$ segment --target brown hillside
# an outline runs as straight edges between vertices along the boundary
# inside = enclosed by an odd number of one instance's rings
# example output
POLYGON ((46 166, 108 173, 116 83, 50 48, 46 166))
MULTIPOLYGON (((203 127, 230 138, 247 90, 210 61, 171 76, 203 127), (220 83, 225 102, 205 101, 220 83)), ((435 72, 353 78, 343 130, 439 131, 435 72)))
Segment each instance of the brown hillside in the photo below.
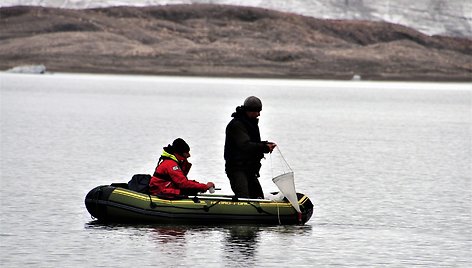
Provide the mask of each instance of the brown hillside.
POLYGON ((30 7, 16 7, 0 8, 0 71, 20 65, 45 64, 49 71, 63 72, 120 73, 141 74, 302 78, 349 79, 356 73, 367 79, 390 80, 439 80, 472 81, 472 40, 437 36, 428 36, 406 27, 387 23, 360 21, 323 20, 291 14, 255 8, 215 5, 174 5, 151 7, 118 7, 98 9, 76 10, 30 7))

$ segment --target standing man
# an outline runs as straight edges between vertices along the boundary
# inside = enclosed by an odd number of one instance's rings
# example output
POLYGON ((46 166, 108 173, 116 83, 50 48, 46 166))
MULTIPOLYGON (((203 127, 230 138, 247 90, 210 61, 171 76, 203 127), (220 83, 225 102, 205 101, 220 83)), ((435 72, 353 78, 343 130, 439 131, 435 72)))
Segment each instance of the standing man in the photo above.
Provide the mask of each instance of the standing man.
POLYGON ((231 115, 233 118, 226 127, 226 135, 224 153, 224 157, 226 162, 225 169, 233 191, 237 197, 250 198, 264 198, 262 188, 258 179, 261 166, 260 160, 264 157, 264 153, 271 153, 276 146, 274 142, 261 141, 258 123, 258 118, 262 109, 262 104, 260 99, 254 96, 250 96, 245 100, 243 105, 236 107, 236 111, 231 115))

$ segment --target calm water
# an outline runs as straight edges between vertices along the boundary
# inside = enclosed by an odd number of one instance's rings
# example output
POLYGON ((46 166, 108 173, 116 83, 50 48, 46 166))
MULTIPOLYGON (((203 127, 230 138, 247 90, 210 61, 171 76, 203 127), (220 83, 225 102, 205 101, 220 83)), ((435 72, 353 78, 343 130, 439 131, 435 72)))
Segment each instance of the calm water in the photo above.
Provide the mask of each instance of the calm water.
MULTIPOLYGON (((2 267, 135 267, 313 267, 469 267, 472 263, 472 190, 471 186, 472 84, 399 83, 183 78, 124 76, 64 75, 20 75, 1 73, 0 77, 1 103, 1 203, 0 256, 2 267), (249 95, 259 96, 264 103, 260 124, 262 137, 276 142, 294 172, 297 191, 307 194, 315 204, 315 212, 311 220, 303 226, 152 226, 100 225, 93 221, 84 206, 84 197, 89 190, 98 185, 128 181, 135 173, 152 173, 162 148, 178 136, 187 140, 191 147, 193 167, 189 178, 203 181, 212 180, 226 193, 231 193, 224 171, 223 152, 224 130, 233 110, 249 95)), ((276 154, 263 161, 262 182, 265 192, 278 190, 269 178, 279 166, 276 154)))

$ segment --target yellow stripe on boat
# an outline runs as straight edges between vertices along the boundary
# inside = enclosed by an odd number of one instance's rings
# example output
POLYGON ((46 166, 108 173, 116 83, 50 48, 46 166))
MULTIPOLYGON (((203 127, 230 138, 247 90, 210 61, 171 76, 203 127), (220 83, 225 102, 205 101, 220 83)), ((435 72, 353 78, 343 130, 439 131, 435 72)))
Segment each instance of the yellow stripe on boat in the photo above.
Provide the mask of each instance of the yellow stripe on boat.
MULTIPOLYGON (((246 201, 235 201, 226 200, 218 202, 220 203, 232 204, 241 203, 247 204, 252 203, 257 203, 261 206, 267 206, 272 207, 270 206, 287 207, 292 207, 291 203, 285 202, 268 202, 246 201)), ((185 200, 168 200, 159 198, 155 196, 151 196, 152 202, 156 202, 170 204, 182 204, 202 206, 206 205, 206 202, 196 203, 192 200, 187 199, 185 200)), ((145 201, 149 201, 149 195, 146 195, 129 191, 124 189, 116 188, 113 193, 116 194, 138 199, 145 201)), ((302 205, 308 200, 307 196, 304 196, 297 202, 302 205)), ((204 197, 199 199, 203 201, 208 201, 204 197)), ((217 203, 212 200, 212 204, 217 203)))
POLYGON ((298 202, 300 204, 304 204, 308 199, 308 197, 304 195, 298 202))
MULTIPOLYGON (((149 201, 149 195, 146 195, 132 192, 124 190, 125 189, 115 189, 113 193, 138 199, 146 201, 149 201)), ((202 204, 196 203, 191 200, 169 200, 161 199, 157 197, 153 196, 151 196, 153 202, 157 202, 171 204, 185 204, 200 205, 202 206, 206 204, 202 204)))

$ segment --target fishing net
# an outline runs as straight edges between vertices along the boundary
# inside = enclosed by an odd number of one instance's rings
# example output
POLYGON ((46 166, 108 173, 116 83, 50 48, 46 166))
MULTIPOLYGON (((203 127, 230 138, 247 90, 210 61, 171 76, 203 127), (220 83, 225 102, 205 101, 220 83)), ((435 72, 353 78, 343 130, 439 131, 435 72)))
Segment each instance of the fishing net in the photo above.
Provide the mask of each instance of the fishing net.
POLYGON ((279 194, 268 199, 277 201, 285 196, 296 210, 297 212, 301 213, 300 208, 298 203, 298 199, 295 187, 294 178, 294 173, 283 156, 278 146, 276 148, 276 152, 271 154, 271 160, 272 180, 276 185, 279 189, 283 196, 279 194))

